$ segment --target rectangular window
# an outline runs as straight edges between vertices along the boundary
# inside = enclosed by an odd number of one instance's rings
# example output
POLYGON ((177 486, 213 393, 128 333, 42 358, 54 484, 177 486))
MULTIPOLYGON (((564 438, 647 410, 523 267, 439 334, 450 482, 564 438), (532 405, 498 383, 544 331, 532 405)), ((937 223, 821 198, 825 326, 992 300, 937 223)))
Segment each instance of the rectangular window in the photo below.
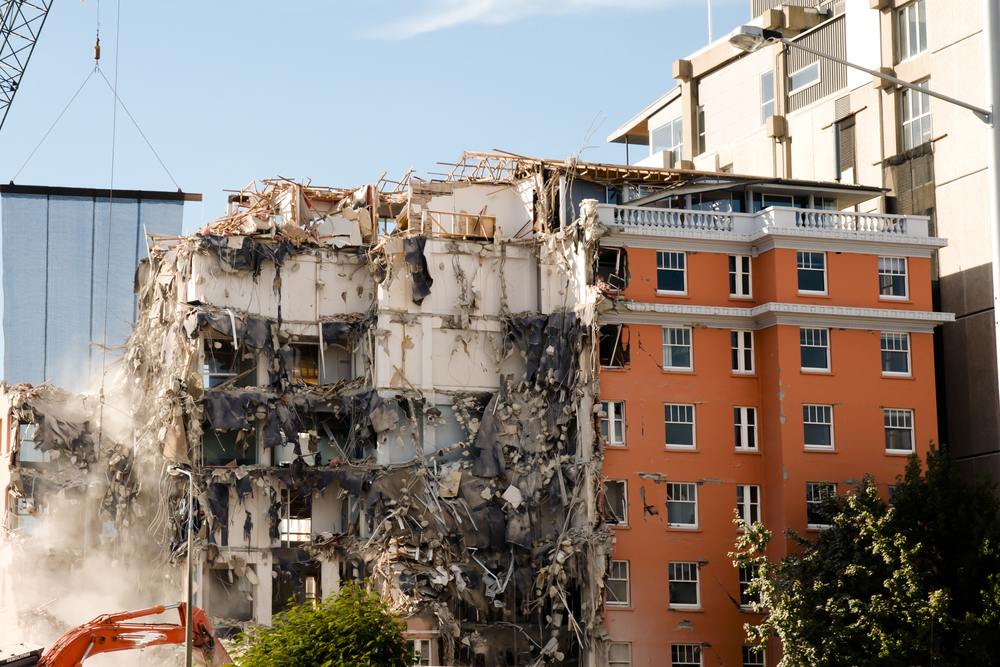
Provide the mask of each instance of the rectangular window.
POLYGON ((613 290, 619 291, 626 288, 630 279, 630 275, 628 267, 628 258, 626 249, 619 247, 602 247, 598 249, 594 271, 595 283, 599 280, 607 287, 613 290))
MULTIPOLYGON (((905 151, 930 141, 932 137, 932 125, 931 118, 930 97, 924 93, 911 89, 905 88, 900 93, 900 99, 902 123, 901 131, 902 139, 902 149, 905 151)), ((925 80, 916 84, 921 88, 929 89, 929 80, 925 80)))
POLYGON ((624 402, 606 401, 601 403, 604 415, 601 419, 601 432, 607 446, 625 446, 624 431, 624 402))
POLYGON ((679 116, 670 121, 653 129, 650 133, 650 155, 654 155, 661 151, 668 151, 672 154, 674 161, 679 161, 682 156, 682 117, 679 116))
POLYGON ((668 370, 692 370, 692 329, 684 327, 663 327, 663 369, 668 370))
POLYGON ((927 33, 925 0, 919 0, 903 7, 897 11, 898 20, 897 24, 898 32, 899 60, 903 61, 927 50, 927 33))
POLYGON ((427 667, 432 664, 431 657, 431 641, 427 639, 416 639, 408 642, 412 658, 409 664, 412 667, 427 667))
POLYGON ((774 89, 773 70, 769 70, 760 75, 761 119, 761 124, 764 125, 768 117, 773 116, 775 112, 775 100, 774 89))
POLYGON ((693 483, 667 483, 667 495, 668 525, 672 527, 692 528, 698 526, 697 503, 697 486, 693 483))
POLYGON ((699 105, 697 108, 697 150, 696 155, 700 155, 705 152, 706 148, 705 110, 704 109, 704 105, 699 105))
POLYGON ((756 416, 756 407, 734 407, 734 416, 735 446, 737 450, 757 450, 758 446, 756 416))
POLYGON ((668 566, 669 588, 669 603, 671 607, 697 608, 700 604, 700 598, 698 580, 699 565, 695 562, 670 562, 668 566))
POLYGON ((830 371, 829 336, 829 329, 800 328, 800 345, 801 367, 802 371, 830 371))
POLYGON ((631 642, 610 642, 608 645, 608 663, 609 667, 631 667, 632 663, 631 654, 631 642))
POLYGON ((755 647, 750 645, 742 645, 743 663, 743 667, 765 667, 765 655, 763 651, 754 651, 755 647))
POLYGON ((611 562, 606 583, 606 602, 607 606, 627 607, 630 606, 629 588, 629 561, 625 560, 613 560, 611 562))
POLYGON ((665 446, 674 447, 695 448, 695 410, 694 405, 665 404, 665 446))
POLYGON ((806 448, 815 448, 832 449, 834 445, 832 417, 832 406, 826 405, 803 405, 804 443, 806 448))
POLYGON ((753 332, 749 331, 739 331, 735 330, 731 332, 731 353, 732 369, 734 373, 754 374, 755 370, 754 365, 753 332))
POLYGON ((760 599, 758 593, 749 594, 748 590, 753 579, 758 573, 758 566, 748 566, 744 567, 739 567, 740 585, 740 607, 751 607, 755 603, 760 604, 760 599))
POLYGON ((907 259, 899 257, 878 257, 879 273, 879 290, 880 298, 897 299, 906 299, 908 294, 907 289, 907 259))
POLYGON ((820 80, 820 63, 817 61, 789 75, 788 89, 789 95, 796 93, 812 85, 817 84, 820 80))
POLYGON ((884 409, 885 438, 886 452, 902 452, 911 453, 913 449, 914 438, 913 427, 913 411, 908 409, 884 409))
POLYGON ((256 386, 257 382, 256 372, 256 356, 252 350, 241 351, 234 348, 232 339, 222 339, 204 338, 203 385, 206 389, 219 387, 224 384, 236 387, 256 386))
POLYGON ((910 376, 909 334, 905 333, 893 333, 881 332, 881 356, 882 374, 889 375, 910 376))
POLYGON ((729 256, 729 274, 730 296, 736 298, 752 298, 751 264, 751 256, 729 256))
POLYGON ((682 252, 675 252, 657 251, 657 291, 661 293, 686 294, 686 255, 682 252))
POLYGON ((283 488, 281 492, 282 512, 281 519, 279 523, 279 531, 283 547, 311 542, 311 498, 304 496, 294 489, 283 488))
POLYGON ((619 324, 607 324, 601 326, 599 332, 599 363, 602 368, 626 368, 630 362, 630 349, 629 345, 630 333, 628 325, 619 324))
POLYGON ((749 525, 760 521, 760 487, 756 485, 737 485, 737 508, 740 518, 749 525))
POLYGON ((604 513, 605 523, 609 525, 628 526, 627 484, 625 480, 608 480, 604 482, 604 513))
POLYGON ((797 251, 797 263, 798 293, 805 293, 826 294, 827 288, 825 254, 821 253, 797 251))
POLYGON ((836 484, 821 482, 822 483, 807 482, 807 496, 806 500, 807 508, 807 523, 809 528, 828 528, 830 524, 821 511, 821 507, 822 499, 836 494, 836 484))
POLYGON ((34 439, 36 430, 36 424, 19 424, 19 463, 27 463, 31 462, 46 463, 51 461, 51 450, 47 451, 42 451, 38 449, 37 444, 34 439))

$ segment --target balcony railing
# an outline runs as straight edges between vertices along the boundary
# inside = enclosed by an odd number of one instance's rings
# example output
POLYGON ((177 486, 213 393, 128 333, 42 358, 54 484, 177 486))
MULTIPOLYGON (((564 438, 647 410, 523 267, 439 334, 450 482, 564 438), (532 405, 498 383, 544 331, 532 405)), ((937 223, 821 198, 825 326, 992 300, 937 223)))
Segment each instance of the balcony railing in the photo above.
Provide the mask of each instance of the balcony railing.
POLYGON ((826 210, 771 207, 753 214, 627 206, 597 205, 598 220, 610 226, 647 228, 653 230, 677 230, 708 231, 739 234, 749 234, 767 229, 794 228, 821 231, 844 231, 904 236, 927 237, 928 220, 927 216, 910 216, 826 210))

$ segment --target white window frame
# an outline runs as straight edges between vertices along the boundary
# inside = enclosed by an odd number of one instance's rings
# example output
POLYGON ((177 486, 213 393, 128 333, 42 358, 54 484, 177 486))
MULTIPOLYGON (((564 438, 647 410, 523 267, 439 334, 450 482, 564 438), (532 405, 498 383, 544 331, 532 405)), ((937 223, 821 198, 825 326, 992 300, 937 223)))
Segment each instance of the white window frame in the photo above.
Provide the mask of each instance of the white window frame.
POLYGON ((667 506, 668 512, 667 517, 668 521, 667 525, 672 528, 697 529, 699 525, 698 496, 696 483, 678 482, 667 482, 667 506), (682 503, 691 503, 694 507, 694 523, 676 523, 670 521, 669 507, 671 502, 682 503), (676 490, 678 498, 672 501, 671 497, 676 490), (686 499, 683 498, 684 494, 688 496, 686 499))
POLYGON ((836 495, 837 491, 837 487, 836 483, 822 482, 807 482, 806 496, 807 512, 807 528, 815 530, 822 530, 830 528, 831 524, 818 524, 808 523, 808 505, 818 505, 822 498, 822 489, 827 488, 831 489, 831 493, 836 495))
POLYGON ((729 255, 730 266, 729 273, 731 281, 730 284, 730 298, 749 299, 753 298, 752 277, 752 258, 748 255, 729 255), (748 289, 744 292, 743 288, 744 276, 746 279, 748 289), (744 270, 744 262, 746 266, 744 270))
POLYGON ((903 62, 927 51, 928 47, 926 6, 924 0, 916 0, 896 10, 897 48, 898 61, 903 62), (908 29, 911 18, 915 28, 916 45, 913 44, 908 29), (921 31, 921 14, 923 19, 923 31, 921 31))
POLYGON ((761 498, 760 491, 761 487, 758 485, 737 484, 737 510, 740 516, 748 526, 761 522, 761 498))
POLYGON ((686 252, 664 251, 657 251, 657 294, 666 295, 687 295, 688 289, 686 252), (683 288, 681 291, 673 290, 663 290, 659 289, 658 275, 660 270, 669 271, 681 271, 683 278, 683 288))
POLYGON ((797 270, 796 274, 798 294, 811 295, 826 295, 829 289, 826 256, 826 252, 797 251, 797 270), (818 270, 812 266, 814 254, 822 257, 823 265, 822 269, 823 281, 823 290, 819 291, 802 289, 799 280, 798 272, 802 270, 814 271, 818 270), (804 261, 808 255, 808 262, 804 261))
POLYGON ((622 513, 621 522, 613 523, 608 522, 608 516, 605 514, 605 523, 610 526, 629 526, 628 512, 629 506, 627 490, 627 480, 615 479, 605 479, 603 485, 604 504, 608 504, 606 487, 610 484, 620 484, 622 489, 622 513))
MULTIPOLYGON (((605 603, 607 607, 613 607, 626 608, 631 607, 630 584, 630 564, 628 560, 612 560, 609 566, 607 581, 625 581, 625 601, 618 600, 614 601, 610 600, 607 593, 605 597, 605 603), (622 569, 624 573, 624 578, 613 575, 622 573, 622 569), (616 565, 618 569, 616 573, 616 565)), ((606 582, 606 589, 610 590, 607 586, 606 582)))
POLYGON ((693 371, 693 331, 691 327, 663 327, 663 370, 674 371, 693 371), (689 366, 673 366, 667 364, 668 358, 668 348, 675 347, 687 347, 689 366), (678 335, 676 332, 684 332, 679 336, 680 342, 676 342, 678 335), (673 342, 669 342, 672 337, 676 340, 673 342))
POLYGON ((749 565, 747 566, 742 566, 737 568, 739 572, 739 589, 740 601, 739 608, 747 610, 753 610, 753 603, 743 603, 743 587, 750 584, 754 576, 759 570, 758 566, 749 565))
POLYGON ((683 153, 683 116, 679 115, 652 129, 649 134, 650 148, 650 156, 655 155, 657 146, 653 139, 653 135, 662 129, 669 126, 670 130, 670 146, 661 145, 660 149, 671 153, 674 157, 674 161, 681 161, 683 153))
POLYGON ((766 667, 765 656, 764 652, 754 652, 752 645, 742 644, 742 663, 743 667, 766 667))
POLYGON ((810 372, 831 372, 831 359, 830 330, 823 328, 800 327, 800 362, 801 360, 801 348, 816 348, 825 349, 826 366, 822 367, 807 366, 801 365, 801 371, 810 372))
POLYGON ((803 427, 808 424, 828 426, 830 437, 830 446, 805 443, 804 435, 804 448, 808 449, 828 451, 835 449, 833 405, 803 404, 803 427), (828 416, 830 421, 820 421, 828 416))
POLYGON ((759 426, 756 407, 746 407, 734 406, 734 425, 735 447, 736 451, 758 451, 758 434, 759 426), (740 443, 744 443, 742 447, 740 443))
POLYGON ((626 433, 625 418, 624 414, 625 410, 623 401, 602 401, 602 411, 605 415, 601 417, 601 430, 607 446, 623 447, 626 446, 626 433), (614 426, 619 423, 621 427, 621 438, 618 439, 614 426), (603 435, 605 430, 607 430, 607 436, 603 435))
POLYGON ((907 258, 903 257, 878 256, 879 282, 879 300, 909 300, 908 272, 908 265, 907 258), (882 276, 903 276, 904 294, 898 295, 884 294, 882 290, 882 276), (899 270, 901 266, 902 271, 899 270))
POLYGON ((632 647, 631 642, 608 642, 608 667, 632 667, 632 647), (628 659, 627 661, 612 659, 612 647, 617 647, 627 647, 628 659))
POLYGON ((671 654, 670 663, 671 667, 703 666, 703 654, 704 652, 702 644, 671 644, 671 654), (690 655, 692 659, 687 659, 687 655, 683 657, 686 659, 682 662, 675 662, 675 649, 681 649, 685 653, 690 655), (692 661, 696 655, 697 662, 692 661))
POLYGON ((880 332, 880 361, 883 376, 910 377, 912 374, 912 364, 910 338, 909 333, 899 332, 880 332), (886 370, 884 362, 881 357, 882 353, 898 354, 905 353, 906 359, 906 371, 904 372, 886 370), (902 344, 902 348, 897 346, 902 344))
POLYGON ((697 443, 696 410, 694 404, 664 404, 664 420, 665 424, 691 424, 692 443, 690 445, 676 444, 666 442, 666 426, 665 429, 665 435, 664 444, 666 449, 678 449, 687 450, 696 449, 697 443), (689 415, 691 420, 686 420, 689 415))
POLYGON ((775 108, 774 75, 773 68, 761 73, 760 78, 761 110, 761 126, 765 125, 767 118, 775 114, 775 108), (765 82, 764 77, 770 75, 771 82, 770 86, 765 86, 765 82), (768 106, 770 106, 770 110, 768 113, 768 106))
POLYGON ((431 650, 431 639, 423 639, 415 638, 409 640, 413 645, 413 651, 411 656, 412 662, 412 667, 428 666, 433 664, 431 650), (426 655, 424 650, 426 647, 426 655))
POLYGON ((821 72, 820 61, 818 60, 788 75, 788 95, 796 94, 820 83, 821 79, 821 72), (804 82, 796 87, 792 86, 794 78, 804 73, 815 67, 815 78, 804 82))
POLYGON ((744 374, 751 375, 755 373, 754 337, 752 331, 738 330, 731 330, 731 352, 736 352, 736 366, 731 370, 735 374, 744 374), (750 360, 750 365, 748 369, 746 366, 746 353, 749 352, 750 360), (733 345, 733 338, 737 339, 733 345), (747 339, 751 343, 747 346, 747 339))
POLYGON ((888 435, 888 429, 903 430, 909 431, 910 448, 906 449, 888 449, 888 437, 886 439, 886 453, 892 453, 913 454, 915 447, 915 435, 914 414, 912 409, 898 408, 884 408, 884 421, 887 437, 888 435))
POLYGON ((676 562, 672 561, 668 563, 668 604, 670 609, 700 609, 700 575, 698 562, 676 562), (675 603, 669 600, 669 582, 695 583, 696 599, 696 603, 675 603), (673 577, 674 574, 690 577, 693 573, 693 579, 687 578, 673 577))
MULTIPOLYGON (((905 87, 900 93, 900 122, 901 146, 903 151, 909 150, 930 141, 933 136, 933 122, 930 95, 905 87), (912 128, 915 124, 919 127, 920 141, 914 144, 912 128), (914 116, 913 104, 918 106, 918 113, 914 116)), ((913 84, 921 88, 929 89, 929 78, 913 84)))

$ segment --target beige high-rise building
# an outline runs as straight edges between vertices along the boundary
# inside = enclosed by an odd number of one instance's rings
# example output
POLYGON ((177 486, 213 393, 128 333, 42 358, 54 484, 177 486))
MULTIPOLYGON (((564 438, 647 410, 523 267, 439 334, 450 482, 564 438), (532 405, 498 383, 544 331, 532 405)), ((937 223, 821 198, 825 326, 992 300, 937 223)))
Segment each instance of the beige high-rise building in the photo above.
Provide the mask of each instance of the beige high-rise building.
MULTIPOLYGON (((970 111, 875 78, 863 72, 779 43, 746 54, 730 45, 728 35, 672 65, 677 85, 611 134, 608 141, 628 144, 629 161, 644 166, 669 166, 772 177, 832 181, 882 187, 885 195, 851 208, 864 211, 929 216, 931 237, 947 238, 947 246, 932 251, 935 309, 955 313, 955 321, 938 329, 935 340, 938 379, 940 441, 948 445, 970 474, 1000 476, 1000 427, 991 268, 991 226, 988 213, 986 125, 970 111)), ((778 31, 793 42, 979 106, 987 106, 984 64, 983 0, 751 0, 753 25, 778 31)), ((846 208, 833 200, 778 198, 753 205, 846 208)), ((696 188, 688 188, 692 198, 701 196, 696 188)), ((723 205, 718 201, 702 204, 709 208, 723 205)))

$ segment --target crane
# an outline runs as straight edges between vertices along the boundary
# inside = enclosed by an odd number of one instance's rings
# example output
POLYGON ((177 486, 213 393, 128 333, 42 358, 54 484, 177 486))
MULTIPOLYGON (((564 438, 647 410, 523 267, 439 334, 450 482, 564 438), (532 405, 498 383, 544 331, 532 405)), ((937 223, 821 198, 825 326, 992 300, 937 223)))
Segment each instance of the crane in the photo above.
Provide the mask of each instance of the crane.
POLYGON ((2 18, 0 16, 0 129, 1 129, 40 34, 52 4, 53 0, 36 0, 32 3, 25 0, 6 0, 3 4, 2 18))

